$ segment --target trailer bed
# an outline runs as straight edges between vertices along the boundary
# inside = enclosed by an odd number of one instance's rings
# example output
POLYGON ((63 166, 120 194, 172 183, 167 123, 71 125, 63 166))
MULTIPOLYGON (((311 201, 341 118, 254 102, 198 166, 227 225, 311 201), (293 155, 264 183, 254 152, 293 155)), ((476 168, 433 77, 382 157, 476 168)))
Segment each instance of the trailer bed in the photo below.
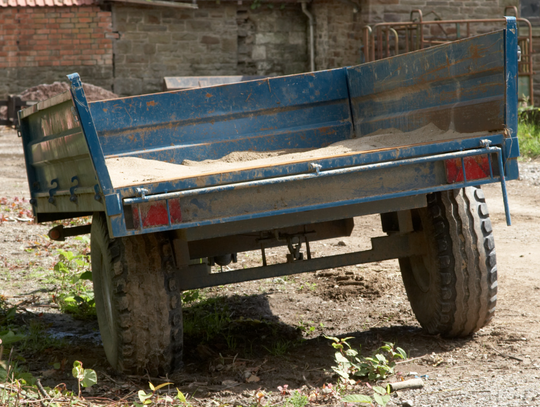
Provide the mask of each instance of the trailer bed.
POLYGON ((156 160, 133 157, 106 157, 106 164, 114 188, 119 188, 134 186, 142 186, 146 183, 162 182, 199 177, 205 175, 212 175, 265 168, 271 166, 277 166, 305 162, 315 159, 326 159, 350 156, 361 152, 366 153, 424 145, 455 140, 488 136, 488 132, 461 133, 454 130, 443 131, 432 123, 415 131, 405 132, 393 128, 380 131, 358 138, 349 139, 333 143, 326 147, 315 149, 289 149, 264 152, 244 151, 231 153, 220 159, 199 161, 185 160, 179 164, 165 162, 156 160))

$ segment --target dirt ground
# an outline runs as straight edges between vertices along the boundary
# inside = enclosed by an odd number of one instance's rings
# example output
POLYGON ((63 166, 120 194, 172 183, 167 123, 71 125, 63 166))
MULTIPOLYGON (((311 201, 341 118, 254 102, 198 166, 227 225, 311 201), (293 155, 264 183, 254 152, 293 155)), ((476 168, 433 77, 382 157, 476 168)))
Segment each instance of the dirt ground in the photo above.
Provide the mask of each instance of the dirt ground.
MULTIPOLYGON (((453 340, 427 335, 418 325, 409 306, 396 260, 329 270, 289 277, 231 285, 205 291, 206 297, 224 297, 219 304, 226 307, 233 322, 226 337, 208 342, 202 337, 187 338, 184 371, 167 378, 149 378, 154 384, 170 379, 189 396, 194 405, 258 405, 279 405, 279 386, 288 385, 289 389, 302 388, 305 393, 312 393, 327 383, 337 383, 332 371, 334 352, 326 336, 351 336, 350 343, 367 355, 386 341, 395 342, 410 354, 410 359, 398 365, 396 376, 388 381, 421 377, 425 380, 423 389, 397 391, 388 406, 517 406, 540 405, 540 162, 536 161, 520 163, 521 179, 507 184, 513 226, 506 227, 501 191, 498 183, 484 187, 493 224, 497 252, 499 289, 496 315, 493 322, 470 338, 453 340)), ((97 372, 99 384, 83 394, 88 400, 101 401, 105 398, 132 403, 139 389, 147 389, 148 378, 115 374, 108 366, 101 346, 96 320, 79 321, 60 313, 51 299, 59 284, 50 281, 51 268, 57 258, 54 249, 62 246, 44 237, 51 225, 36 225, 28 221, 29 196, 20 141, 13 130, 0 127, 0 271, 0 293, 12 304, 24 302, 25 318, 42 320, 49 334, 68 338, 67 344, 60 350, 49 349, 26 359, 30 370, 44 385, 53 386, 62 382, 72 386, 70 366, 76 358, 97 372), (54 363, 61 361, 62 368, 53 368, 54 363)), ((314 254, 328 255, 369 248, 371 237, 382 235, 378 215, 356 218, 353 236, 311 244, 314 254)), ((260 252, 239 254, 239 265, 253 266, 261 260, 260 252)), ((269 259, 286 257, 283 251, 273 249, 267 252, 269 259)), ((337 404, 334 398, 321 399, 322 404, 337 404)), ((358 391, 369 395, 371 390, 363 384, 358 391)))

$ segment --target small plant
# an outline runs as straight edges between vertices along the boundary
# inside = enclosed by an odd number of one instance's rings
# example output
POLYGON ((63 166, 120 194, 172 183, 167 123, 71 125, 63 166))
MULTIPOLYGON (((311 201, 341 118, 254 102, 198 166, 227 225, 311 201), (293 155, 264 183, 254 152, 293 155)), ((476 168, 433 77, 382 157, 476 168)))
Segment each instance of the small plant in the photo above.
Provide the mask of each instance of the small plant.
POLYGON ((78 380, 78 396, 81 397, 81 387, 88 388, 92 386, 97 383, 97 375, 95 371, 91 369, 84 369, 82 362, 78 361, 74 361, 72 372, 73 377, 78 380))
POLYGON ((301 393, 301 392, 297 390, 285 401, 284 406, 287 407, 302 407, 306 406, 309 402, 308 396, 301 393))
MULTIPOLYGON (((166 386, 173 384, 172 382, 163 383, 155 387, 150 381, 149 385, 151 392, 147 393, 143 390, 138 390, 138 398, 142 404, 135 403, 136 406, 140 406, 149 405, 155 403, 157 404, 162 403, 169 404, 173 402, 173 398, 168 395, 161 397, 158 392, 158 390, 166 386)), ((185 405, 188 405, 185 398, 184 394, 177 389, 178 393, 176 397, 179 401, 185 405)))
POLYGON ((201 300, 204 298, 201 291, 198 289, 193 289, 195 290, 190 290, 182 292, 182 301, 183 305, 191 304, 201 300))
POLYGON ((92 273, 90 270, 89 256, 86 252, 80 253, 75 253, 71 251, 61 249, 57 249, 59 260, 54 266, 55 277, 60 281, 60 288, 58 294, 53 295, 53 301, 59 305, 62 311, 83 319, 96 315, 94 297, 92 286, 87 282, 92 281, 92 273))
MULTIPOLYGON (((302 318, 299 322, 298 327, 302 332, 308 334, 308 335, 313 333, 316 331, 317 327, 314 322, 315 321, 303 321, 302 318)), ((325 325, 320 324, 319 326, 323 327, 325 325)))
POLYGON ((337 351, 334 358, 338 365, 331 367, 340 377, 345 384, 353 384, 356 382, 351 377, 357 376, 362 377, 367 377, 370 381, 381 380, 385 379, 394 373, 395 359, 407 359, 407 354, 403 349, 398 347, 394 348, 394 344, 387 342, 382 346, 370 357, 360 357, 360 352, 352 348, 348 342, 351 337, 341 339, 334 337, 325 337, 333 341, 332 345, 337 351))

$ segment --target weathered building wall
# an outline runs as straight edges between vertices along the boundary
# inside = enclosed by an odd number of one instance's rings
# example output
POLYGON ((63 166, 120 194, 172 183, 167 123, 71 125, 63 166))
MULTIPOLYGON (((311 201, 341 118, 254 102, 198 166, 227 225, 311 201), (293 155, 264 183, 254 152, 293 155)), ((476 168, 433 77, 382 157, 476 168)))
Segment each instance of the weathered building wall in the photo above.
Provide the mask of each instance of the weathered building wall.
MULTIPOLYGON (((0 68, 4 74, 0 76, 0 98, 38 84, 66 80, 65 74, 79 72, 83 81, 103 87, 121 95, 131 95, 161 91, 164 76, 259 75, 282 75, 309 71, 309 22, 299 3, 258 3, 223 0, 219 2, 198 0, 199 10, 111 3, 111 11, 104 11, 95 6, 61 7, 0 7, 0 68)), ((433 19, 432 9, 442 18, 501 18, 505 6, 519 5, 518 0, 436 0, 313 0, 306 6, 315 18, 315 68, 319 70, 357 64, 363 61, 362 27, 384 21, 408 21, 412 9, 421 9, 426 19, 433 19)), ((536 82, 540 89, 540 56, 535 52, 536 82)), ((539 27, 535 26, 535 51, 540 49, 539 27)))
POLYGON ((78 72, 84 81, 111 90, 113 73, 112 66, 112 29, 110 12, 101 11, 98 7, 88 6, 84 7, 10 7, 0 8, 0 71, 0 98, 4 98, 9 94, 15 94, 27 88, 43 83, 51 83, 55 81, 66 81, 66 74, 78 72))
POLYGON ((306 40, 306 20, 298 3, 274 8, 262 7, 254 9, 231 2, 199 2, 199 10, 140 7, 114 4, 113 9, 114 20, 113 26, 119 37, 114 46, 114 91, 119 94, 128 95, 161 91, 164 76, 251 75, 280 75, 305 71, 308 63, 306 40))
POLYGON ((356 4, 352 2, 342 2, 334 0, 314 0, 311 6, 315 18, 316 24, 315 28, 316 32, 315 48, 316 50, 316 70, 328 69, 357 64, 361 63, 361 38, 362 28, 366 23, 362 18, 361 9, 364 5, 365 1, 356 4))

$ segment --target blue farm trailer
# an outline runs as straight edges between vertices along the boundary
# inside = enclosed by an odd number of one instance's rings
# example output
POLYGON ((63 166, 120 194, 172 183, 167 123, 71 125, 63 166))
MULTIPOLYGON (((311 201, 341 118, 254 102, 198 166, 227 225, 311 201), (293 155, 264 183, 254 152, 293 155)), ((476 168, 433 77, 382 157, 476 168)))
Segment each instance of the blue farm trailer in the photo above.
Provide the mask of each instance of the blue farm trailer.
POLYGON ((96 306, 101 334, 109 363, 119 371, 165 373, 182 365, 183 337, 181 292, 185 290, 398 258, 409 301, 422 327, 430 333, 451 337, 468 336, 490 322, 496 305, 497 275, 493 232, 481 184, 500 182, 509 224, 505 181, 518 178, 517 103, 517 35, 515 18, 500 20, 500 30, 456 42, 357 66, 194 89, 88 103, 78 74, 69 75, 71 90, 19 112, 31 201, 38 223, 93 215, 91 225, 53 229, 50 234, 54 239, 91 232, 91 257, 96 306), (312 257, 308 243, 351 234, 354 217, 380 213, 384 236, 372 239, 372 249, 327 257, 312 257), (225 265, 234 260, 237 253, 262 249, 263 261, 259 267, 212 273, 211 264, 225 265), (265 248, 287 246, 290 252, 281 264, 266 264, 265 248), (256 156, 254 160, 222 160, 238 152, 256 156))

